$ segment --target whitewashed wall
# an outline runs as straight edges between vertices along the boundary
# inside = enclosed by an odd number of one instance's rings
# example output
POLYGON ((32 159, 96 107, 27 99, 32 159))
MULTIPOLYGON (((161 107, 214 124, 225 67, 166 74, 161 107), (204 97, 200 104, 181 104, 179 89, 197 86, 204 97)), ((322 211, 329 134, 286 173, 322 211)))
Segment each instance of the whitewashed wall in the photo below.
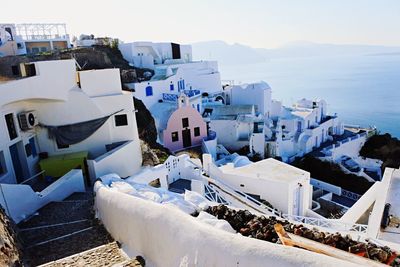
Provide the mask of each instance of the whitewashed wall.
POLYGON ((144 200, 122 193, 110 190, 98 181, 95 185, 96 199, 96 210, 98 216, 106 228, 116 240, 122 243, 122 247, 130 256, 141 255, 146 259, 146 263, 151 266, 265 266, 354 266, 347 262, 300 249, 278 245, 229 233, 203 223, 173 207, 166 206, 144 200))
POLYGON ((127 177, 132 175, 136 173, 140 168, 142 160, 141 153, 137 153, 138 151, 136 150, 135 141, 129 141, 124 144, 102 155, 97 158, 93 159, 87 161, 92 182, 94 182, 97 178, 109 173, 115 173, 122 177, 127 177))
POLYGON ((49 203, 55 201, 61 201, 70 195, 75 192, 85 192, 84 178, 81 170, 72 170, 66 174, 48 187, 39 193, 33 191, 29 185, 17 184, 0 184, 1 188, 0 195, 0 203, 6 211, 9 216, 17 223, 31 215, 39 209, 49 203))

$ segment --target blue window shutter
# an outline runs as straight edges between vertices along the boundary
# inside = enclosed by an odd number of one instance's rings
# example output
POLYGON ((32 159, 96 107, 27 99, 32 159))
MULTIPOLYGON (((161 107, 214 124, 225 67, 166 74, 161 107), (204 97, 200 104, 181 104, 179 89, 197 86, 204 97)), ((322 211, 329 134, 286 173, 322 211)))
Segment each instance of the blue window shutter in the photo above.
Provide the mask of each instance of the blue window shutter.
POLYGON ((200 112, 200 104, 197 104, 197 111, 200 112))
POLYGON ((174 91, 174 84, 170 84, 170 91, 174 91))
POLYGON ((182 82, 182 89, 185 89, 185 83, 183 79, 182 82))
POLYGON ((153 94, 153 90, 152 86, 147 86, 146 89, 146 96, 152 96, 153 94))

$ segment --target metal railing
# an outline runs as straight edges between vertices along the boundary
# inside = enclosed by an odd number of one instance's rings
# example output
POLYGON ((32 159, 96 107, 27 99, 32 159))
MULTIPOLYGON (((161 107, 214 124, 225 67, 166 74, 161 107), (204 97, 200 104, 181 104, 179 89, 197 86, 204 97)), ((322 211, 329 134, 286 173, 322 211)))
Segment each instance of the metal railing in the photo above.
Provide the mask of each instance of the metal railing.
POLYGON ((226 205, 230 205, 231 203, 227 201, 222 197, 221 197, 219 192, 212 187, 212 186, 205 184, 205 197, 209 200, 213 202, 214 202, 226 205))
POLYGON ((194 89, 190 89, 188 90, 183 90, 184 94, 188 96, 189 98, 195 96, 200 95, 201 91, 200 93, 200 90, 194 89))
POLYGON ((363 196, 356 193, 343 189, 341 189, 341 196, 357 201, 358 200, 363 196))
POLYGON ((282 217, 287 220, 304 224, 331 229, 336 231, 355 232, 359 233, 360 234, 366 234, 368 229, 368 225, 358 224, 350 224, 342 222, 336 220, 324 219, 308 217, 300 216, 296 215, 282 214, 282 217))
POLYGON ((163 101, 165 101, 176 102, 178 98, 178 95, 174 94, 163 93, 162 96, 163 101))
POLYGON ((271 214, 278 217, 281 217, 281 213, 276 210, 272 208, 267 206, 256 199, 245 193, 237 190, 222 182, 209 178, 207 178, 209 185, 214 186, 220 190, 224 193, 229 195, 245 205, 259 212, 264 214, 271 215, 271 214))
POLYGON ((28 182, 29 182, 36 178, 45 173, 45 170, 42 170, 42 171, 36 174, 25 180, 20 183, 21 184, 28 184, 28 182))

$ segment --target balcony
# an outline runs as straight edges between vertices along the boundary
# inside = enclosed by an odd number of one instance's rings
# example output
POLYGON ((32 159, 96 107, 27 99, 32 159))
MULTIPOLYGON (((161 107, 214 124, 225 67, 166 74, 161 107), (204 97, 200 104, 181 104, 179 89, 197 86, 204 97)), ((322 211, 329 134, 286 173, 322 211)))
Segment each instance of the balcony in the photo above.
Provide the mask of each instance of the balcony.
POLYGON ((183 90, 184 94, 188 96, 189 98, 197 96, 201 94, 200 90, 195 89, 193 90, 183 90))
POLYGON ((163 93, 162 96, 162 100, 166 102, 176 102, 178 98, 178 95, 177 94, 173 94, 163 93))

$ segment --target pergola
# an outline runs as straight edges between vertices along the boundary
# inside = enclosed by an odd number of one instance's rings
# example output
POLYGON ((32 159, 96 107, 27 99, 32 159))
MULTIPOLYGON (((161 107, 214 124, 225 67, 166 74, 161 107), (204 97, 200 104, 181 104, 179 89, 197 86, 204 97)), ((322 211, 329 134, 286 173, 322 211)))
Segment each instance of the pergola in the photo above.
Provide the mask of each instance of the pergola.
POLYGON ((54 23, 50 24, 44 23, 30 23, 28 24, 16 24, 16 29, 17 35, 21 36, 25 40, 50 39, 63 38, 67 35, 66 24, 62 23, 54 23))

